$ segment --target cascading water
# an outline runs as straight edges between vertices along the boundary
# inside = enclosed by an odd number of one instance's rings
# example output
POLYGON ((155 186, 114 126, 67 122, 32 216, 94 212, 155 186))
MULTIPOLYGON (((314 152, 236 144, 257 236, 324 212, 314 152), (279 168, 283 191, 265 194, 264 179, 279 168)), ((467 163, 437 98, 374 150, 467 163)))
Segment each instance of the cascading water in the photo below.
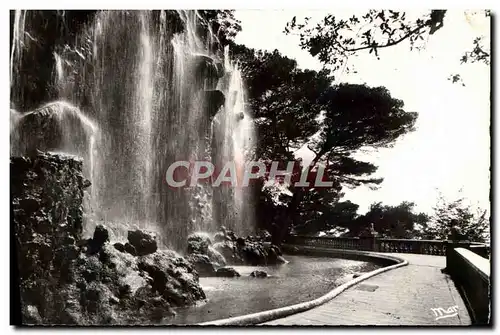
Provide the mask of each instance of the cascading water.
MULTIPOLYGON (((225 75, 218 85, 218 89, 224 91, 226 98, 224 106, 224 113, 217 114, 215 123, 220 129, 215 134, 219 154, 215 158, 215 165, 220 166, 232 161, 235 165, 238 182, 242 181, 242 172, 245 162, 251 158, 254 141, 254 127, 245 107, 245 92, 241 74, 237 66, 230 61, 228 46, 224 50, 224 63, 225 75)), ((240 187, 230 189, 218 189, 214 191, 216 210, 219 214, 219 221, 225 226, 244 235, 252 232, 254 219, 252 202, 249 189, 240 187)))
MULTIPOLYGON (((195 231, 212 231, 222 224, 240 234, 253 230, 253 216, 245 189, 212 189, 208 183, 181 189, 171 189, 164 182, 166 169, 176 160, 212 160, 219 169, 224 162, 235 160, 241 167, 253 145, 253 124, 245 109, 244 87, 238 67, 230 62, 227 48, 222 56, 213 52, 214 35, 207 28, 202 28, 203 20, 197 11, 99 11, 77 37, 73 46, 58 45, 53 52, 53 85, 57 88, 60 101, 36 111, 42 120, 47 118, 39 110, 49 110, 55 125, 63 132, 60 141, 42 149, 74 153, 83 156, 87 174, 92 183, 90 190, 90 217, 86 225, 86 233, 91 233, 95 224, 99 222, 109 227, 116 239, 125 238, 127 229, 134 226, 156 232, 165 246, 181 248, 188 234, 195 231), (171 17, 179 17, 185 30, 180 33, 176 23, 171 17), (74 129, 78 124, 84 130, 79 133, 74 129)), ((26 49, 25 41, 26 34, 31 34, 30 20, 25 11, 16 11, 11 60, 12 86, 13 92, 23 92, 18 87, 27 84, 15 79, 21 70, 20 61, 26 49)), ((15 148, 36 146, 36 143, 26 144, 26 135, 18 141, 19 123, 31 113, 21 113, 19 120, 12 123, 12 154, 23 154, 15 148)))

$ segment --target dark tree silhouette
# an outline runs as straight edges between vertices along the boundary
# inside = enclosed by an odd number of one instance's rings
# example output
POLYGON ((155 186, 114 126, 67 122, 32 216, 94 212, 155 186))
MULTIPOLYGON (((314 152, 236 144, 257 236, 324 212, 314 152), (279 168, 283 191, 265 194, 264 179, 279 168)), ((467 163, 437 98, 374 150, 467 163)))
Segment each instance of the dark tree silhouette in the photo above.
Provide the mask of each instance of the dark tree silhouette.
MULTIPOLYGON (((310 18, 306 18, 304 22, 299 23, 295 17, 285 26, 285 33, 297 33, 300 37, 300 46, 318 58, 323 64, 338 70, 349 71, 347 60, 358 53, 367 51, 379 59, 379 50, 408 42, 411 49, 424 49, 427 39, 442 28, 447 10, 430 10, 417 17, 410 18, 406 12, 387 10, 370 10, 363 15, 358 16, 354 15, 349 18, 339 18, 332 14, 326 15, 321 22, 313 26, 309 22, 310 18)), ((490 59, 490 46, 485 43, 484 36, 479 36, 472 41, 471 50, 465 51, 460 60, 462 63, 471 62, 469 63, 479 62, 489 65, 490 59)), ((456 82, 462 82, 459 74, 450 75, 449 80, 456 82)), ((489 18, 491 13, 487 10, 475 15, 484 15, 489 18)))
POLYGON ((231 47, 232 55, 240 61, 248 94, 248 100, 250 108, 258 128, 259 133, 257 155, 261 159, 293 159, 293 152, 299 148, 308 141, 310 137, 318 131, 320 126, 316 118, 320 114, 322 106, 320 100, 325 91, 330 87, 332 80, 328 70, 318 72, 310 70, 302 70, 297 67, 296 61, 283 56, 276 50, 272 52, 256 51, 234 43, 231 47))
MULTIPOLYGON (((381 148, 391 146, 397 138, 413 130, 418 113, 403 111, 403 101, 392 98, 387 89, 382 87, 371 88, 364 85, 342 84, 335 87, 330 88, 323 97, 325 116, 319 138, 309 148, 316 154, 311 165, 322 163, 328 167, 329 175, 352 186, 357 186, 363 184, 380 184, 383 179, 367 178, 365 177, 376 171, 376 167, 372 164, 355 160, 352 156, 356 151, 363 147, 381 148)), ((300 216, 299 212, 300 204, 306 191, 301 188, 296 188, 290 207, 291 216, 295 225, 300 216)), ((285 226, 283 234, 285 235, 289 228, 285 226)))
POLYGON ((422 212, 417 214, 414 209, 416 203, 404 201, 395 206, 387 205, 383 205, 381 202, 373 203, 368 212, 356 218, 350 227, 350 236, 357 236, 365 229, 373 223, 375 231, 382 237, 393 238, 421 238, 419 229, 427 224, 430 219, 428 215, 422 212))

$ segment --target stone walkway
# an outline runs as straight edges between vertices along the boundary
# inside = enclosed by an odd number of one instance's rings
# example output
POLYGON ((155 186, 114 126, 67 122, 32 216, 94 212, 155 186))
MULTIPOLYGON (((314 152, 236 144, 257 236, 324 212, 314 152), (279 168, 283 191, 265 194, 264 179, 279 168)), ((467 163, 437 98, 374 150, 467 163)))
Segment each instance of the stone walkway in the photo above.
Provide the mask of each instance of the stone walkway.
POLYGON ((470 325, 471 321, 469 315, 462 299, 450 278, 440 271, 446 266, 446 260, 444 256, 437 256, 410 254, 389 254, 407 260, 409 265, 382 273, 359 283, 325 304, 304 312, 268 322, 264 325, 359 325, 409 325, 413 326, 426 325, 433 326, 470 325), (439 311, 431 309, 442 308, 441 313, 449 309, 450 313, 440 315, 439 311))

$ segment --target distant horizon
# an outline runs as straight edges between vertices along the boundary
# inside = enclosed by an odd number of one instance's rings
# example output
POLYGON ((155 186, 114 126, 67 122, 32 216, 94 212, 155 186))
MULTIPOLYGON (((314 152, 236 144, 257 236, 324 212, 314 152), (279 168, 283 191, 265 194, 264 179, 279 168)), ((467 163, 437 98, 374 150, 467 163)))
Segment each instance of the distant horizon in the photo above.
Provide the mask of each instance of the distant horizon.
MULTIPOLYGON (((359 205, 358 214, 364 214, 373 202, 381 202, 386 205, 396 205, 404 201, 414 202, 418 212, 432 213, 440 192, 448 200, 453 201, 461 195, 473 205, 490 211, 490 67, 483 64, 460 64, 460 58, 465 51, 471 49, 473 38, 479 35, 490 37, 489 20, 471 16, 457 10, 449 10, 445 18, 444 27, 428 40, 426 49, 422 51, 411 51, 407 43, 379 51, 381 61, 366 53, 348 61, 358 73, 341 73, 336 83, 345 82, 387 87, 393 97, 404 100, 405 110, 418 112, 419 116, 416 125, 416 130, 398 139, 392 148, 356 154, 357 159, 369 161, 380 167, 373 176, 385 178, 378 190, 373 191, 364 185, 352 190, 344 187, 342 201, 348 200, 359 205), (456 73, 460 74, 466 86, 450 82, 447 77, 456 73)), ((284 55, 296 60, 299 68, 317 70, 321 68, 320 62, 299 47, 299 37, 282 33, 287 22, 297 15, 297 23, 307 16, 315 20, 323 18, 329 11, 267 10, 235 10, 235 18, 241 21, 242 31, 236 35, 235 42, 252 48, 272 51, 276 49, 284 55), (264 25, 254 25, 259 21, 267 23, 264 25)), ((306 163, 312 159, 312 152, 303 146, 297 153, 306 163)), ((344 10, 334 10, 337 15, 342 16, 352 12, 344 10)))

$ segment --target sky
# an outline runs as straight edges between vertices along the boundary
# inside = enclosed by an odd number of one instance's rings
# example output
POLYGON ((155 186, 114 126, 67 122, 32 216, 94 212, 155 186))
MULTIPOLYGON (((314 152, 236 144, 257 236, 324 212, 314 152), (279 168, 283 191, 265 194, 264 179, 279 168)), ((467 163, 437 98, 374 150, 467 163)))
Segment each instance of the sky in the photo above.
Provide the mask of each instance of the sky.
MULTIPOLYGON (((371 203, 380 201, 389 205, 396 205, 403 201, 415 201, 417 210, 431 213, 440 193, 450 201, 462 196, 473 204, 489 210, 490 168, 490 68, 483 64, 460 64, 460 58, 465 51, 471 49, 473 39, 479 35, 490 35, 489 21, 478 15, 466 15, 463 10, 449 10, 445 18, 444 26, 429 39, 423 51, 411 51, 407 43, 379 51, 381 61, 366 53, 349 61, 358 73, 343 74, 337 77, 338 82, 365 83, 370 86, 384 86, 388 88, 392 96, 403 100, 407 111, 418 112, 419 116, 416 125, 416 131, 406 135, 398 140, 394 147, 357 155, 358 159, 371 162, 380 167, 374 177, 383 177, 384 181, 375 192, 364 185, 353 190, 345 189, 345 199, 360 205, 359 213, 366 213, 371 203), (455 73, 460 73, 466 85, 453 84, 446 78, 455 73)), ((322 18, 329 11, 271 10, 236 10, 235 17, 241 21, 242 31, 236 36, 236 42, 252 48, 270 50, 277 49, 286 56, 296 59, 300 68, 321 69, 321 64, 305 50, 300 49, 298 36, 284 35, 283 30, 287 22, 297 15, 297 21, 308 15, 314 20, 322 18)), ((334 10, 335 15, 353 15, 356 11, 334 10)), ((306 159, 312 155, 304 147, 299 154, 306 159)))

